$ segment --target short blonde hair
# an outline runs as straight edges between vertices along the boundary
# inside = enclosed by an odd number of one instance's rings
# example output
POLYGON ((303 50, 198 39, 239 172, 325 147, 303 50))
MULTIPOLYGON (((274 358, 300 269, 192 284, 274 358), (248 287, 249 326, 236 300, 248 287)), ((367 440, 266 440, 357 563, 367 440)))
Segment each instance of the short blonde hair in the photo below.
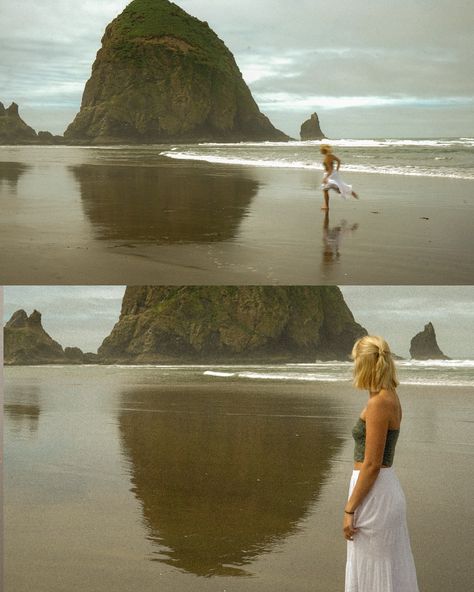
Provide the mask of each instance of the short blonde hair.
POLYGON ((332 152, 332 148, 330 145, 324 144, 320 146, 320 152, 323 154, 329 154, 332 152))
POLYGON ((399 383, 397 377, 396 369, 390 349, 386 341, 382 338, 378 336, 364 336, 355 342, 352 352, 352 359, 354 360, 353 383, 357 388, 370 390, 372 392, 379 392, 382 388, 389 389, 393 389, 397 387, 399 383))

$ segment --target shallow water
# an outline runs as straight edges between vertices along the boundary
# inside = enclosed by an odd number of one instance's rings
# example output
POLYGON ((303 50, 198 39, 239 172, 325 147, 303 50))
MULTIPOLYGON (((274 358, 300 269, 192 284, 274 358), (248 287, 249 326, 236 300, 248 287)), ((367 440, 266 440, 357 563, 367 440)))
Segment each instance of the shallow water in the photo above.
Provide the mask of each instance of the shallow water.
MULTIPOLYGON (((335 592, 343 586, 345 544, 339 530, 351 467, 351 428, 364 402, 364 394, 354 392, 342 377, 335 383, 237 377, 238 369, 227 367, 91 367, 7 367, 5 395, 5 492, 6 590, 52 592, 61 590, 120 591, 156 589, 171 591, 203 590, 270 591, 278 590, 335 592), (204 374, 222 371, 223 377, 204 374)), ((421 591, 468 590, 474 574, 470 559, 474 512, 471 495, 474 460, 474 398, 470 387, 403 385, 400 390, 405 412, 395 465, 407 496, 410 528, 421 591)), ((251 368, 260 375, 273 375, 277 368, 251 368)))

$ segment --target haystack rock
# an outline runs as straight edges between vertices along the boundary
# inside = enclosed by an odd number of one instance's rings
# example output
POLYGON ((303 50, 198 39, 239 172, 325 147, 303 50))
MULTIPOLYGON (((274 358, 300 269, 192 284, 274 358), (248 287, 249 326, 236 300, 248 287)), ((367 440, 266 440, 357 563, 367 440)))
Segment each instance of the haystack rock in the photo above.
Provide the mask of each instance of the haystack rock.
POLYGON ((232 54, 206 22, 201 22, 167 0, 134 0, 107 27, 89 79, 85 87, 80 111, 64 134, 69 142, 101 144, 125 142, 143 143, 166 142, 288 140, 288 136, 274 127, 266 116, 260 112, 241 74, 232 54))
POLYGON ((4 145, 9 144, 24 144, 37 143, 38 139, 35 130, 26 124, 21 118, 19 114, 19 106, 13 102, 7 109, 0 101, 0 144, 4 145))
POLYGON ((356 323, 338 287, 286 287, 250 286, 228 287, 217 286, 205 287, 165 287, 144 286, 126 288, 119 321, 98 350, 101 362, 144 363, 177 362, 199 360, 211 362, 222 361, 314 361, 318 359, 347 359, 355 340, 366 333, 365 329, 356 323))
POLYGON ((15 312, 5 326, 4 331, 4 365, 63 364, 77 364, 84 363, 84 355, 79 348, 66 348, 65 352, 61 345, 50 337, 43 327, 40 313, 36 309, 30 316, 22 309, 15 312))
POLYGON ((441 351, 438 345, 434 328, 431 322, 426 324, 423 331, 414 336, 411 341, 410 350, 411 359, 425 360, 432 359, 444 359, 446 360, 451 359, 441 351))
POLYGON ((310 118, 304 122, 301 126, 300 135, 302 141, 313 140, 318 140, 325 139, 325 136, 320 127, 319 119, 317 114, 313 113, 310 118))

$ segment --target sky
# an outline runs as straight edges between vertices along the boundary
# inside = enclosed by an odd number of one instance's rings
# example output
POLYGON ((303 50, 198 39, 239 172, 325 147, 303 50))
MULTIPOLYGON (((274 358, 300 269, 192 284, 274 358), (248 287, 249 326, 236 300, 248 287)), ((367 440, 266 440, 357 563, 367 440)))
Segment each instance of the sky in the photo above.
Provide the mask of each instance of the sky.
MULTIPOLYGON (((332 138, 411 137, 474 137, 474 79, 472 75, 474 4, 467 0, 396 0, 341 0, 331 3, 320 0, 240 0, 236 3, 217 0, 176 0, 177 4, 194 16, 207 22, 231 50, 260 108, 281 129, 296 138, 301 124, 312 112, 317 111, 325 134, 332 138)), ((24 119, 36 129, 62 133, 78 111, 84 86, 106 25, 126 7, 128 0, 40 0, 3 0, 0 4, 0 100, 5 104, 16 101, 24 119)))
MULTIPOLYGON (((357 321, 365 327, 369 333, 384 336, 395 353, 408 358, 410 339, 429 322, 433 323, 440 347, 445 354, 452 358, 474 358, 474 286, 343 286, 341 290, 357 321)), ((34 308, 42 313, 43 326, 50 335, 63 346, 77 346, 86 351, 95 351, 117 322, 125 286, 11 286, 5 288, 4 307, 4 320, 8 320, 15 311, 22 307, 30 315, 34 308)))

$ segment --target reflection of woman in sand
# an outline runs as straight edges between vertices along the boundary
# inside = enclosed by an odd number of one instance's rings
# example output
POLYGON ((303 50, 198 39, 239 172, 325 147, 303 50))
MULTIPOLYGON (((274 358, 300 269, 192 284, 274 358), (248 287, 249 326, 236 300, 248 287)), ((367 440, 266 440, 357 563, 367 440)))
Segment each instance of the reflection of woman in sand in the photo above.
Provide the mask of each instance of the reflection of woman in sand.
POLYGON ((343 533, 347 541, 346 592, 419 592, 415 567, 410 544, 406 519, 406 503, 403 491, 392 465, 402 417, 401 405, 395 389, 398 385, 395 366, 388 344, 381 337, 365 336, 358 340, 353 347, 352 356, 354 360, 354 386, 368 391, 369 398, 352 431, 355 442, 354 455, 354 468, 350 483, 348 500, 344 509, 343 533))
POLYGON ((325 210, 323 228, 323 243, 324 247, 323 252, 323 259, 324 263, 331 263, 337 260, 340 256, 340 250, 343 234, 354 232, 358 227, 357 222, 349 226, 346 220, 341 220, 340 224, 329 228, 329 212, 325 210))
POLYGON ((352 186, 345 183, 342 179, 339 173, 339 170, 341 162, 339 158, 332 153, 332 148, 328 145, 322 145, 320 148, 320 152, 325 156, 323 163, 326 172, 325 173, 322 183, 325 205, 320 209, 329 210, 329 190, 332 189, 341 195, 344 199, 348 199, 350 197, 358 198, 357 194, 352 190, 352 186))

